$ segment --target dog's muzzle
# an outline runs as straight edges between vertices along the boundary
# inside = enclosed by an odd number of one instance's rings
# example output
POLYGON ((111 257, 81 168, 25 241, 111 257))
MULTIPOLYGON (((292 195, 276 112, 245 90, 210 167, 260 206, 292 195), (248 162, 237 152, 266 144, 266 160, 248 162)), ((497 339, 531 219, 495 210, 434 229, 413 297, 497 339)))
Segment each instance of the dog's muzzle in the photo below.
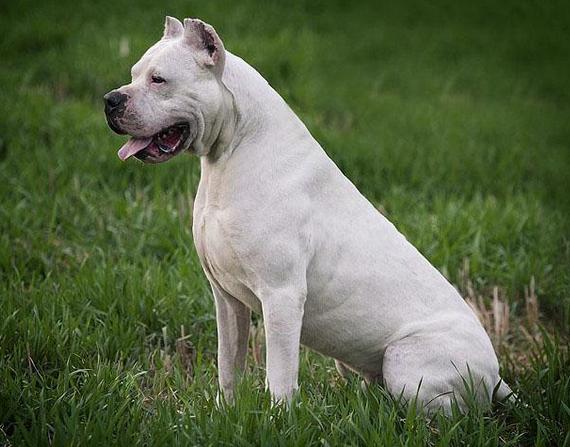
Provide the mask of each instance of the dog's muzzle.
POLYGON ((107 121, 110 128, 115 132, 119 134, 125 134, 125 132, 116 124, 115 120, 123 115, 126 108, 126 103, 128 99, 128 95, 119 92, 115 90, 105 94, 103 98, 105 103, 105 112, 107 121))

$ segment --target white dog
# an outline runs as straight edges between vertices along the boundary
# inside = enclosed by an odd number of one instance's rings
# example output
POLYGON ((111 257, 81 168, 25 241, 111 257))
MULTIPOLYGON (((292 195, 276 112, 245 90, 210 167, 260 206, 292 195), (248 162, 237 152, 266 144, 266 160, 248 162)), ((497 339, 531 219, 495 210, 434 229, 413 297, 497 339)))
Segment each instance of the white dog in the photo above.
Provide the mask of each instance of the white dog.
POLYGON ((452 397, 464 408, 467 381, 480 402, 490 402, 494 388, 501 399, 511 392, 500 379, 497 359, 490 340, 477 318, 452 285, 374 207, 341 172, 295 114, 254 68, 226 50, 213 28, 197 19, 178 20, 167 16, 163 38, 150 48, 132 70, 132 82, 105 95, 107 120, 112 130, 133 136, 118 152, 122 161, 132 156, 150 163, 162 162, 186 150, 200 156, 201 176, 194 208, 193 233, 197 251, 215 298, 218 333, 219 384, 227 400, 231 400, 236 379, 245 364, 251 310, 262 313, 266 336, 267 384, 275 400, 289 400, 297 388, 300 343, 335 359, 340 373, 350 370, 361 374, 367 382, 380 381, 393 396, 414 399, 429 411, 442 408, 449 413, 452 397))

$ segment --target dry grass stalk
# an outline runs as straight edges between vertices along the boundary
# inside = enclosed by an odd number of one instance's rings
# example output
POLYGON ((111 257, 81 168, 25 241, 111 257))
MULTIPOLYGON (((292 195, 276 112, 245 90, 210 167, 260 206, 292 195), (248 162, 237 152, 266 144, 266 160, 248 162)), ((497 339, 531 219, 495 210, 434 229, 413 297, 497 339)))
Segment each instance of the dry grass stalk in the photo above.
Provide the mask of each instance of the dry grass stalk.
POLYGON ((160 361, 162 368, 158 368, 155 361, 154 356, 150 359, 151 366, 149 371, 153 374, 161 369, 166 376, 171 375, 175 366, 177 358, 180 365, 185 372, 188 379, 192 379, 194 372, 194 367, 196 360, 196 350, 190 339, 190 335, 186 335, 184 325, 181 325, 180 336, 174 342, 174 348, 175 352, 171 354, 171 348, 168 335, 168 330, 166 326, 162 328, 163 347, 159 352, 160 361))
POLYGON ((538 301, 535 288, 535 279, 532 275, 529 286, 525 286, 524 290, 525 302, 525 307, 527 322, 529 327, 533 328, 537 326, 539 320, 539 316, 538 301))
POLYGON ((465 259, 462 267, 459 272, 459 288, 467 302, 474 311, 490 336, 493 343, 497 348, 501 346, 506 347, 510 350, 514 349, 513 343, 517 338, 512 329, 516 326, 519 343, 521 333, 525 341, 534 341, 541 339, 537 330, 539 321, 539 306, 536 291, 535 277, 531 277, 530 284, 524 288, 525 303, 524 314, 515 320, 517 324, 513 327, 509 303, 504 291, 497 286, 493 287, 490 296, 484 293, 476 293, 470 278, 469 265, 469 260, 465 259))
POLYGON ((485 329, 490 336, 492 341, 495 346, 499 346, 503 343, 510 333, 510 309, 508 303, 501 295, 499 287, 493 287, 492 296, 491 300, 487 299, 482 295, 469 294, 465 297, 466 301, 474 311, 485 329))
POLYGON ((505 336, 509 333, 510 323, 510 310, 507 300, 499 298, 499 288, 495 286, 493 289, 493 295, 492 308, 494 327, 493 334, 496 340, 497 346, 501 343, 505 336))
POLYGON ((176 340, 175 345, 176 353, 179 359, 181 365, 185 371, 188 378, 192 378, 194 371, 194 366, 196 359, 196 352, 195 348, 191 342, 188 335, 185 334, 185 330, 184 325, 181 325, 181 336, 176 340))

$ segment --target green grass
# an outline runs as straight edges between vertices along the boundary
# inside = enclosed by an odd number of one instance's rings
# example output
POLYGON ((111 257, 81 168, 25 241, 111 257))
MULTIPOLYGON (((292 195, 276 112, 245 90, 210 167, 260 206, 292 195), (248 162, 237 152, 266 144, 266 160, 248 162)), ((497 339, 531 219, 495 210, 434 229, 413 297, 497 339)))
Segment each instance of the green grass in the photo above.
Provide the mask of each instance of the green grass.
POLYGON ((0 83, 0 444, 25 445, 191 444, 202 445, 570 445, 570 357, 566 340, 570 323, 570 69, 570 9, 565 2, 410 2, 344 6, 339 2, 191 2, 175 1, 167 9, 158 2, 62 2, 5 2, 1 4, 0 83), (379 389, 361 390, 358 380, 340 381, 330 361, 310 352, 302 352, 300 397, 293 409, 271 408, 263 387, 263 368, 250 359, 250 373, 239 390, 237 407, 216 408, 215 325, 211 295, 195 254, 190 231, 191 203, 200 173, 197 160, 183 156, 159 167, 119 162, 115 154, 123 139, 110 133, 104 122, 101 97, 106 91, 128 81, 130 65, 160 36, 165 13, 179 17, 198 16, 214 24, 229 48, 253 64, 285 98, 347 175, 453 283, 460 284, 463 261, 468 259, 470 278, 478 293, 488 296, 492 286, 499 286, 516 319, 524 316, 524 288, 535 278, 543 323, 558 336, 545 336, 521 358, 508 349, 500 356, 504 375, 523 403, 430 421, 400 408, 379 389), (197 354, 192 379, 186 375, 184 357, 175 347, 182 327, 197 354), (126 41, 131 52, 120 55, 126 41))

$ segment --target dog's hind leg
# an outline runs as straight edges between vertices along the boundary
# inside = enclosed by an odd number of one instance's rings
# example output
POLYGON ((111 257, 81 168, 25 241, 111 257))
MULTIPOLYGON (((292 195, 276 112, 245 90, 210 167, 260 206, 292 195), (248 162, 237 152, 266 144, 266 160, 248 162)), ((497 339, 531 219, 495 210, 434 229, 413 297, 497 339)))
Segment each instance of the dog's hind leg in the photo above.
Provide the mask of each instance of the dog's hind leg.
POLYGON ((439 362, 434 357, 432 352, 418 340, 403 340, 388 347, 385 352, 383 360, 383 381, 388 392, 397 400, 406 405, 415 404, 417 408, 429 412, 433 410, 441 409, 446 413, 451 412, 451 403, 453 388, 449 386, 447 374, 434 374, 433 363, 439 362), (427 359, 424 353, 430 353, 427 359))
POLYGON ((498 381, 498 364, 487 353, 484 345, 480 345, 478 350, 474 341, 470 346, 472 350, 467 356, 462 348, 462 339, 447 337, 446 342, 442 343, 441 336, 429 335, 406 337, 390 345, 385 351, 383 363, 383 375, 385 386, 393 397, 400 398, 406 403, 416 402, 417 407, 429 413, 442 409, 448 415, 455 401, 461 412, 467 411, 469 401, 485 405, 490 405, 493 385, 498 381))

